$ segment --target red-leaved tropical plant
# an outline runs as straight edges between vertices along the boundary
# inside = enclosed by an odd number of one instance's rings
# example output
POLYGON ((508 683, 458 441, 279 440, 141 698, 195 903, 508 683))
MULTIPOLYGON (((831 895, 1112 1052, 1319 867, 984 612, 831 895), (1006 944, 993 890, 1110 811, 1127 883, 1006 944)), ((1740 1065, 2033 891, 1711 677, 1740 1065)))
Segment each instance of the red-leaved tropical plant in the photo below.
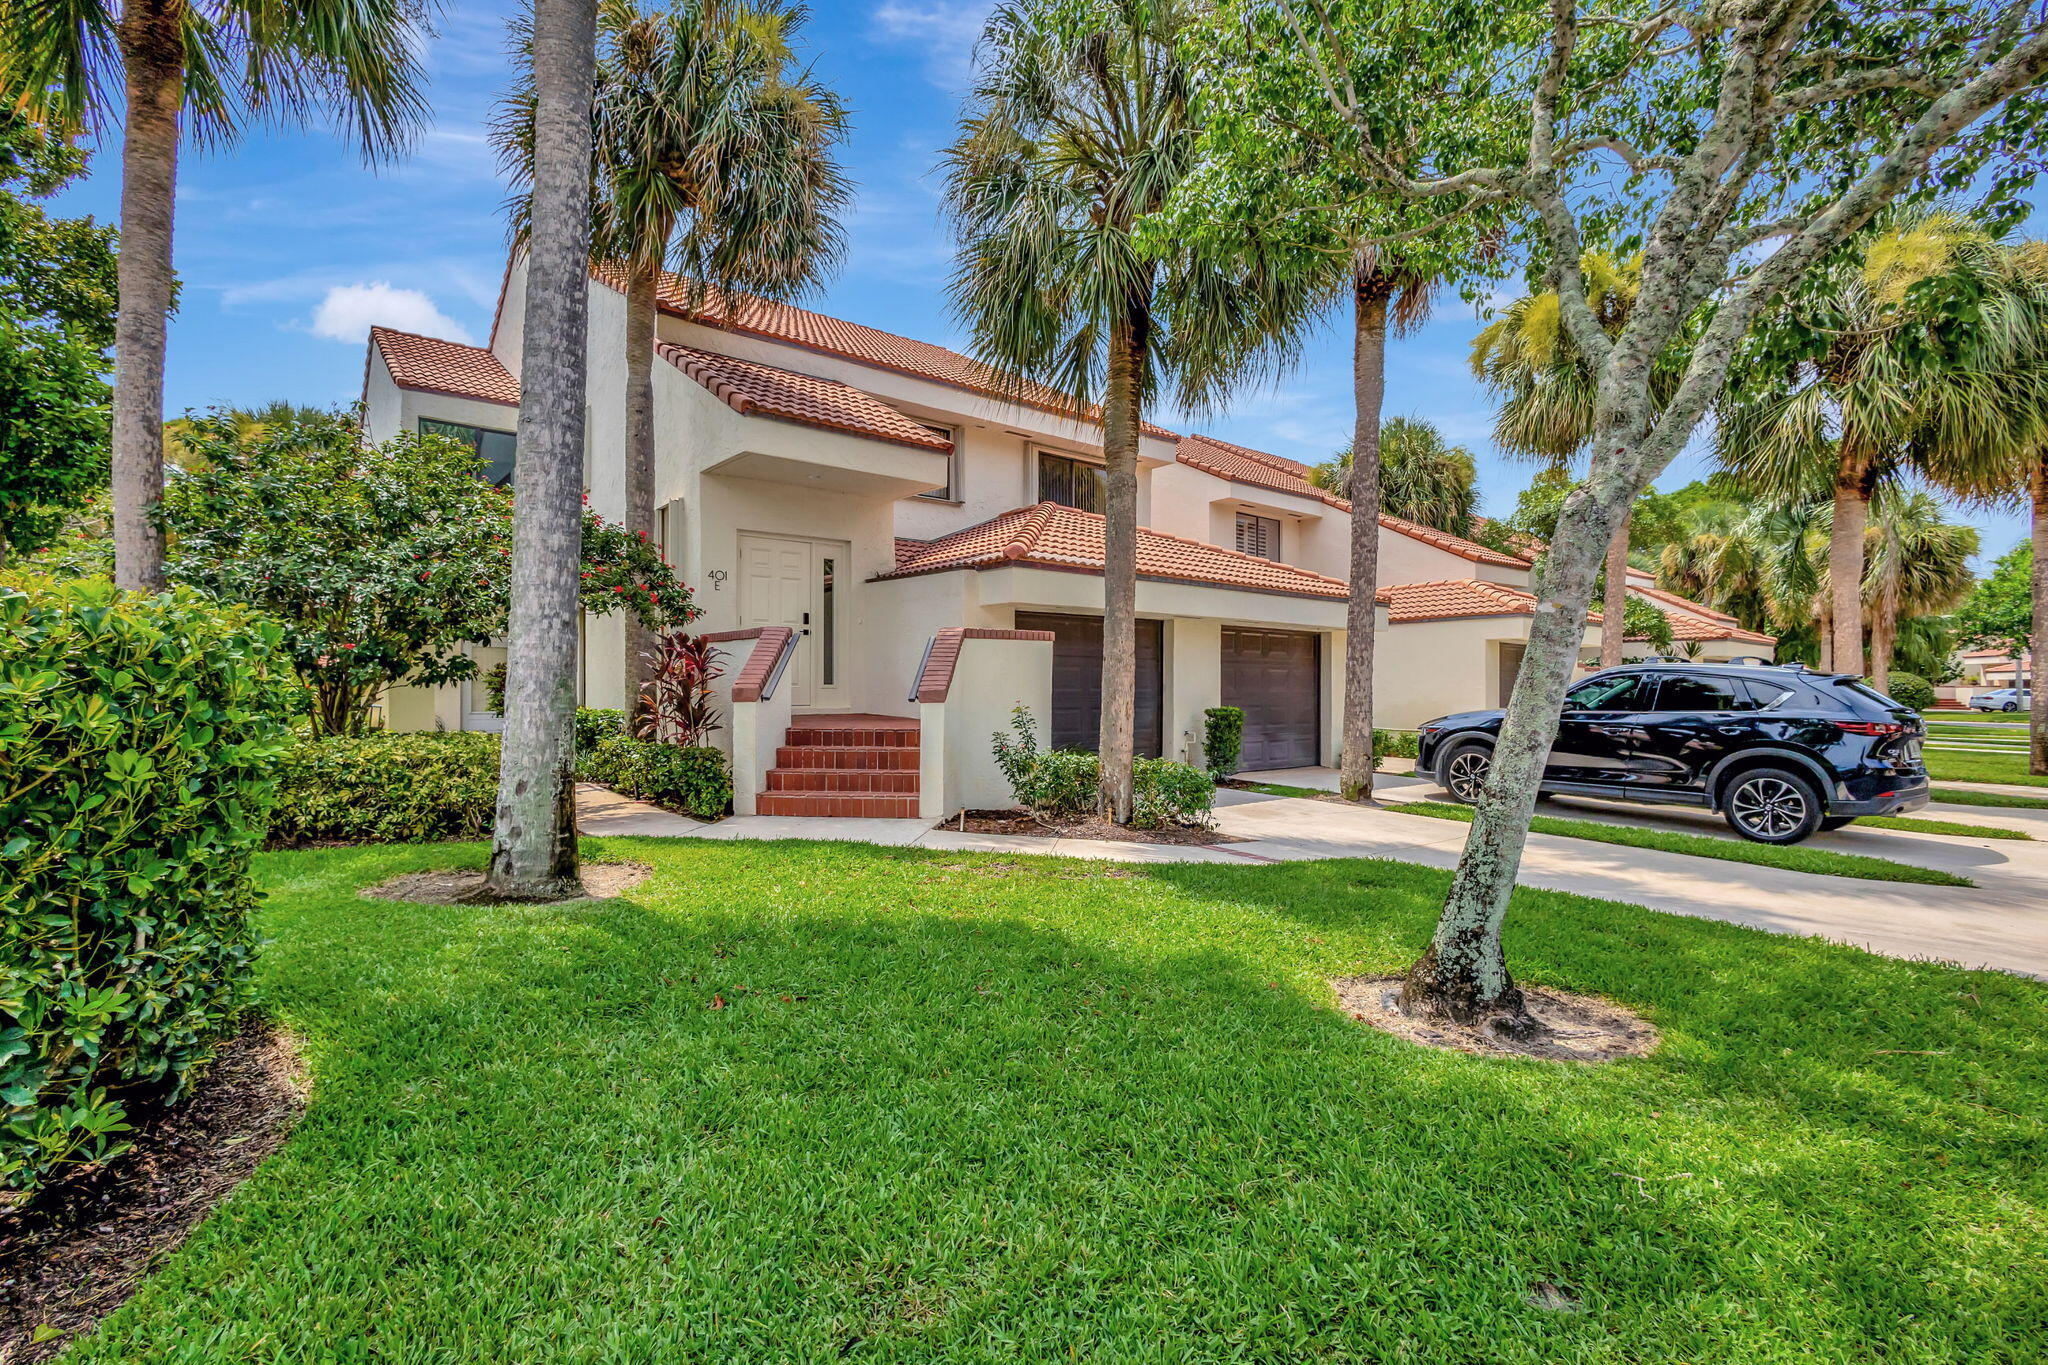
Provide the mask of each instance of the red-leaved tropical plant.
POLYGON ((644 740, 665 740, 685 745, 699 745, 723 724, 720 714, 711 704, 711 684, 724 673, 713 644, 701 637, 676 632, 658 637, 656 647, 645 654, 651 669, 650 680, 640 693, 635 725, 635 736, 644 740))

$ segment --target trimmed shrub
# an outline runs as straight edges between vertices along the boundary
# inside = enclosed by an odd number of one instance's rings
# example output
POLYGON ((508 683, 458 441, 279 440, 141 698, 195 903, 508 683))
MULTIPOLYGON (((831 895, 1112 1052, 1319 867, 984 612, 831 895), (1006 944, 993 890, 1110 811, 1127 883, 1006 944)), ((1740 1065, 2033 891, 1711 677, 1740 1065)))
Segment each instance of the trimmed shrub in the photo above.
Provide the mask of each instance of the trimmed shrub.
POLYGON ((626 733, 627 713, 621 710, 578 707, 574 717, 574 734, 575 752, 580 758, 594 753, 603 741, 613 735, 626 733))
POLYGON ((472 732, 373 733, 359 738, 305 739, 288 754, 280 770, 278 798, 270 826, 269 847, 289 847, 312 843, 417 842, 484 838, 492 831, 498 788, 499 740, 495 734, 472 732))
POLYGON ((1053 817, 1074 817, 1095 811, 1099 802, 1100 770, 1097 755, 1082 751, 1055 751, 1041 755, 1033 767, 1022 795, 1025 804, 1040 814, 1053 817))
POLYGON ((699 819, 717 819, 729 811, 733 792, 731 774, 723 753, 714 747, 678 745, 638 740, 621 733, 604 738, 583 766, 584 779, 603 784, 625 795, 679 809, 699 819))
POLYGON ((1241 708, 1225 706, 1205 710, 1204 756, 1212 779, 1219 782, 1237 771, 1241 752, 1244 713, 1241 708))
POLYGON ((1373 730, 1373 746, 1375 760, 1388 757, 1403 757, 1412 759, 1418 757, 1419 734, 1410 730, 1377 729, 1373 730))
POLYGON ((256 939, 247 919, 257 897, 249 877, 250 855, 262 837, 277 759, 291 739, 270 708, 281 694, 270 675, 284 668, 278 627, 185 590, 152 597, 118 593, 106 580, 55 581, 23 576, 0 588, 0 1171, 0 1188, 34 1190, 71 1166, 102 1161, 121 1151, 135 1107, 177 1099, 249 998, 256 939))
POLYGON ((1136 828, 1159 828, 1171 825, 1208 826, 1213 806, 1215 783, 1210 774, 1192 765, 1162 758, 1137 760, 1134 766, 1134 798, 1131 825, 1136 828))
POLYGON ((1894 671, 1888 675, 1888 695, 1901 705, 1919 711, 1925 711, 1934 707, 1937 700, 1936 688, 1928 680, 1916 674, 1894 671))

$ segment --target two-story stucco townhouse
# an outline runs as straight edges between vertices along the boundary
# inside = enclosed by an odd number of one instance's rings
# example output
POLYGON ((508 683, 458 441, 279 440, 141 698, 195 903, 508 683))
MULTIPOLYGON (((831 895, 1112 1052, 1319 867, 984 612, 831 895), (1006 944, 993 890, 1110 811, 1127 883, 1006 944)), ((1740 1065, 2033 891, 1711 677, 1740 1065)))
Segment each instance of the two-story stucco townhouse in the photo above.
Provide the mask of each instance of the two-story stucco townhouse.
MULTIPOLYGON (((1009 800, 989 757, 989 736, 1023 703, 1055 746, 1093 747, 1098 717, 1102 603, 1101 460, 1096 422, 1070 417, 1054 393, 1005 387, 984 364, 947 349, 797 308, 750 299, 715 300, 691 311, 676 288, 664 290, 655 343, 656 539, 706 612, 696 628, 725 645, 723 746, 733 755, 737 807, 744 813, 932 817, 1009 800)), ((1309 481, 1307 465, 1228 443, 1147 426, 1140 447, 1138 744, 1144 754, 1198 759, 1206 707, 1245 709, 1244 765, 1255 770, 1334 763, 1339 735, 1350 508, 1309 481)), ((1378 722, 1398 728, 1459 707, 1499 705, 1518 665, 1532 610, 1528 560, 1388 516, 1382 522, 1378 722)), ((433 429, 472 441, 497 478, 510 477, 524 349, 524 262, 512 261, 487 347, 373 328, 365 380, 366 433, 379 442, 403 430, 433 429)), ((601 271, 591 278, 586 484, 593 507, 616 519, 624 505, 624 297, 601 271)), ((392 728, 496 728, 477 683, 433 690, 396 688, 385 702, 392 728)), ((580 694, 588 706, 623 707, 622 635, 616 618, 586 621, 580 694)), ((1709 633, 1733 622, 1687 602, 1688 619, 1709 633)), ((503 651, 478 650, 486 669, 503 651)))

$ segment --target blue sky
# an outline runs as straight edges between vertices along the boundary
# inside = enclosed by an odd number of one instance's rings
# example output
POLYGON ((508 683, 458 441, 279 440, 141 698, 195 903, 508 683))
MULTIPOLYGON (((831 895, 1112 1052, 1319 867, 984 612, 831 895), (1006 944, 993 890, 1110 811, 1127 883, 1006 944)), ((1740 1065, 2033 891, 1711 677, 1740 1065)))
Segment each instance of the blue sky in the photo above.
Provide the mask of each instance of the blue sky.
MULTIPOLYGON (((262 128, 224 152, 187 151, 180 171, 176 261, 184 293, 172 329, 166 393, 169 411, 281 399, 323 404, 351 402, 361 391, 366 328, 373 322, 469 341, 485 339, 504 264, 503 186, 486 138, 493 102, 506 81, 505 19, 513 3, 450 3, 425 50, 434 120, 409 158, 375 170, 325 132, 262 128)), ((806 32, 808 55, 853 111, 853 131, 843 156, 859 189, 844 267, 808 304, 835 315, 943 344, 961 341, 944 296, 951 247, 938 216, 937 153, 949 140, 987 0, 822 0, 806 32)), ((1484 511, 1506 513, 1529 468, 1502 458, 1488 439, 1492 407, 1466 371, 1464 356, 1478 324, 1471 307, 1449 296, 1419 335, 1397 342, 1390 357, 1387 411, 1424 416, 1479 457, 1484 511)), ((1348 439, 1351 417, 1348 338, 1333 322, 1309 347, 1299 370, 1194 426, 1227 439, 1309 461, 1322 460, 1348 439)), ((118 146, 108 142, 89 176, 59 197, 62 211, 118 217, 118 146)), ((1987 560, 2025 537, 2020 516, 1969 514, 1983 530, 1987 560)), ((1684 458, 1659 483, 1668 488, 1699 474, 1698 461, 1684 458)), ((1168 411, 1159 420, 1186 431, 1192 424, 1168 411)))

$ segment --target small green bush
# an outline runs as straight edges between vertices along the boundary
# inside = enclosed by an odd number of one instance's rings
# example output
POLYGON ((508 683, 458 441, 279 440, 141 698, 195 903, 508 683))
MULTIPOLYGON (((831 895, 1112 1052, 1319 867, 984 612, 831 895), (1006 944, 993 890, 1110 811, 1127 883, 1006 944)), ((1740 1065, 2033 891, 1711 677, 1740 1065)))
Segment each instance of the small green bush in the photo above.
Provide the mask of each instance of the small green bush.
POLYGON ((1099 803, 1100 769, 1096 754, 1080 751, 1055 751, 1039 756, 1024 791, 1024 803, 1039 814, 1054 817, 1074 817, 1095 811, 1099 803))
POLYGON ((119 593, 106 580, 59 581, 23 576, 0 588, 0 908, 0 1188, 34 1190, 71 1166, 102 1161, 120 1152, 137 1105, 175 1100, 249 999, 256 940, 247 918, 256 900, 248 867, 272 800, 272 770, 291 739, 271 709, 281 695, 271 675, 285 670, 278 627, 184 589, 153 597, 119 593))
POLYGON ((1214 778, 1194 765, 1163 759, 1138 759, 1134 766, 1134 797, 1131 823, 1133 827, 1150 829, 1176 825, 1207 826, 1210 822, 1215 790, 1214 778))
POLYGON ((1888 675, 1887 694, 1900 705, 1921 711, 1933 708, 1938 700, 1935 686, 1921 676, 1910 673, 1894 671, 1888 675))
POLYGON ((1373 745, 1375 760, 1390 757, 1403 757, 1412 759, 1418 757, 1419 736, 1417 732, 1409 730, 1374 729, 1373 734, 1373 745))
POLYGON ((1238 770, 1244 723, 1244 714, 1241 708, 1225 706, 1205 710, 1204 756, 1212 779, 1220 782, 1238 770))
POLYGON ((281 768, 277 804, 272 816, 269 846, 288 847, 314 843, 413 842, 483 838, 492 831, 498 788, 499 738, 493 734, 474 732, 414 732, 304 740, 288 754, 281 768))
POLYGON ((676 808, 700 819, 718 819, 730 809, 733 791, 731 773, 723 753, 712 746, 686 746, 638 740, 620 733, 604 738, 583 765, 582 776, 629 796, 676 808))
POLYGON ((625 734, 627 726, 627 713, 622 710, 579 707, 575 712, 574 723, 575 752, 580 756, 594 754, 602 742, 611 736, 625 734))

